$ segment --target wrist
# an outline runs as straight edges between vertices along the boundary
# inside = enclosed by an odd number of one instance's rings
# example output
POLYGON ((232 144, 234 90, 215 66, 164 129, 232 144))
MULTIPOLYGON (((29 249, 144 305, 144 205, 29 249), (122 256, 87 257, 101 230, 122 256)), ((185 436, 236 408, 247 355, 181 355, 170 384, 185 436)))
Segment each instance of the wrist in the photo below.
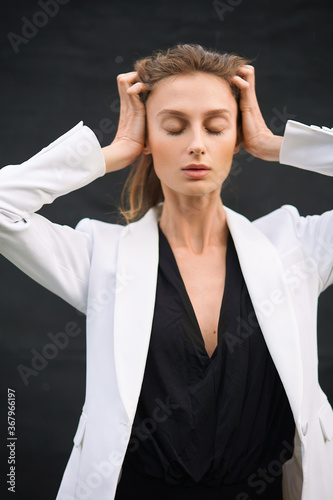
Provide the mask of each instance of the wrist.
POLYGON ((106 173, 108 173, 122 169, 129 165, 133 161, 132 158, 128 157, 124 155, 124 146, 119 143, 114 141, 109 145, 102 148, 102 154, 103 152, 106 168, 106 173))
POLYGON ((266 161, 274 161, 278 162, 279 160, 281 147, 283 139, 283 136, 279 136, 272 134, 266 134, 260 141, 253 150, 254 151, 249 151, 252 155, 266 161))
POLYGON ((269 146, 266 151, 266 155, 265 160, 268 161, 272 161, 279 162, 280 152, 282 144, 283 138, 283 136, 281 136, 273 135, 270 140, 269 142, 268 140, 267 146, 269 146))

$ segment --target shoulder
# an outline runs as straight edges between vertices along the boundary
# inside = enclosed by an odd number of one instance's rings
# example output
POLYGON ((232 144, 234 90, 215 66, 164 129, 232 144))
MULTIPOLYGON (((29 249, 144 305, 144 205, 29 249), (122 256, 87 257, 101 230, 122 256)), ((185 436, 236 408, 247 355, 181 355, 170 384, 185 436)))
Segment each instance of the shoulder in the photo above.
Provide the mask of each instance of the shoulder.
POLYGON ((280 208, 252 222, 277 248, 281 249, 283 253, 289 253, 294 249, 298 247, 304 254, 312 256, 321 263, 321 267, 325 267, 329 270, 332 270, 333 260, 333 210, 327 211, 321 214, 309 215, 304 216, 300 215, 296 207, 289 205, 285 205, 280 208))
POLYGON ((111 238, 114 240, 118 240, 125 228, 125 226, 120 224, 114 223, 110 223, 88 218, 84 218, 79 221, 75 229, 82 232, 88 234, 92 239, 101 238, 111 238))
POLYGON ((263 246, 267 240, 273 245, 280 255, 290 250, 290 246, 299 247, 300 243, 297 236, 297 227, 300 216, 298 210, 293 205, 285 205, 252 221, 240 214, 226 207, 227 222, 233 237, 241 244, 246 246, 248 241, 256 241, 259 245, 261 241, 263 246))
POLYGON ((161 210, 161 203, 157 206, 150 208, 142 218, 138 220, 125 225, 117 223, 110 223, 88 218, 81 219, 76 226, 76 230, 83 232, 92 237, 110 237, 118 239, 123 236, 125 236, 130 233, 144 232, 147 225, 149 227, 156 226, 159 219, 161 210))
POLYGON ((333 235, 333 209, 320 214, 308 215, 300 215, 298 210, 295 206, 287 204, 253 221, 253 224, 271 238, 277 237, 282 234, 290 234, 294 233, 297 238, 302 239, 307 232, 309 237, 316 238, 319 232, 333 235))
POLYGON ((297 264, 303 268, 311 263, 311 269, 315 268, 320 278, 319 294, 329 286, 333 284, 333 210, 326 211, 320 215, 313 215, 301 216, 296 208, 290 205, 285 205, 279 209, 253 222, 285 256, 298 252, 300 256, 297 264))
POLYGON ((275 210, 256 219, 252 222, 254 225, 268 236, 278 233, 289 231, 295 228, 299 222, 301 218, 298 210, 295 206, 286 204, 275 210))

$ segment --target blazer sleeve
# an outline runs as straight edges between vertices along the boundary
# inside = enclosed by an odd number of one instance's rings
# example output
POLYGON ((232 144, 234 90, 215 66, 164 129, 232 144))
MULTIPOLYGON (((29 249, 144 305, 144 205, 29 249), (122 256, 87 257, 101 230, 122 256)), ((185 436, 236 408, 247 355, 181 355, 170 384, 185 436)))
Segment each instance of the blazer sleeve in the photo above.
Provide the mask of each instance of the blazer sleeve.
MULTIPOLYGON (((287 123, 280 153, 280 163, 315 172, 329 176, 333 176, 333 130, 326 127, 309 126, 290 120, 287 123)), ((333 284, 333 209, 319 215, 301 217, 295 208, 290 206, 285 206, 292 216, 296 234, 304 248, 306 256, 315 262, 320 280, 319 294, 329 286, 333 284)))
POLYGON ((81 122, 31 158, 20 165, 7 165, 0 170, 0 252, 16 266, 36 281, 65 300, 79 310, 85 312, 86 308, 88 279, 90 267, 92 245, 89 219, 83 219, 74 229, 68 226, 53 223, 36 212, 45 204, 52 203, 56 198, 86 185, 105 173, 105 163, 100 145, 94 133, 81 122))

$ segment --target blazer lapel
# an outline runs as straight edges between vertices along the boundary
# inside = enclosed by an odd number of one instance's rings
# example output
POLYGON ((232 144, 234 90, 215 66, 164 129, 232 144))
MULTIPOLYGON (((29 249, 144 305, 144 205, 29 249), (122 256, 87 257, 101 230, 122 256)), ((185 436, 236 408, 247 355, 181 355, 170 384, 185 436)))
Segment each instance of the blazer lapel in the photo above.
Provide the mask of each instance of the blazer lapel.
POLYGON ((240 264, 259 324, 271 355, 287 394, 296 422, 300 413, 303 387, 303 379, 298 327, 289 290, 283 279, 284 271, 280 258, 275 248, 266 236, 252 223, 248 219, 224 206, 226 214, 228 226, 234 241, 240 264))
POLYGON ((156 212, 155 207, 148 211, 142 219, 129 225, 125 226, 119 243, 117 269, 117 280, 114 315, 114 340, 115 366, 121 398, 131 422, 134 418, 138 399, 142 383, 148 350, 154 312, 158 265, 158 230, 156 212))

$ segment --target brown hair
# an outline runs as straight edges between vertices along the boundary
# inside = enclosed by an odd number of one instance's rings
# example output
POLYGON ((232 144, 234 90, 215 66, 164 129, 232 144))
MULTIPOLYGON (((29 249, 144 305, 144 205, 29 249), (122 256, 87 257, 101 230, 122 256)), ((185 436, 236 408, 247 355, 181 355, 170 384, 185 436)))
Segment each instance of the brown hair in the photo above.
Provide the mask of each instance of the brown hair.
MULTIPOLYGON (((139 59, 134 64, 134 70, 138 72, 139 79, 147 85, 149 91, 139 95, 142 102, 146 102, 152 89, 163 79, 170 76, 189 74, 196 72, 201 72, 216 75, 229 83, 233 94, 239 105, 240 91, 235 85, 231 84, 231 78, 236 75, 239 67, 251 61, 235 54, 217 52, 210 49, 208 50, 197 44, 179 44, 166 50, 157 50, 150 56, 139 59)), ((140 219, 149 209, 165 199, 164 197, 160 181, 155 172, 152 155, 140 154, 133 165, 127 178, 121 194, 119 212, 126 220, 127 224, 140 219)), ((238 105, 238 116, 237 120, 238 132, 238 143, 242 141, 241 120, 241 113, 238 105)))

